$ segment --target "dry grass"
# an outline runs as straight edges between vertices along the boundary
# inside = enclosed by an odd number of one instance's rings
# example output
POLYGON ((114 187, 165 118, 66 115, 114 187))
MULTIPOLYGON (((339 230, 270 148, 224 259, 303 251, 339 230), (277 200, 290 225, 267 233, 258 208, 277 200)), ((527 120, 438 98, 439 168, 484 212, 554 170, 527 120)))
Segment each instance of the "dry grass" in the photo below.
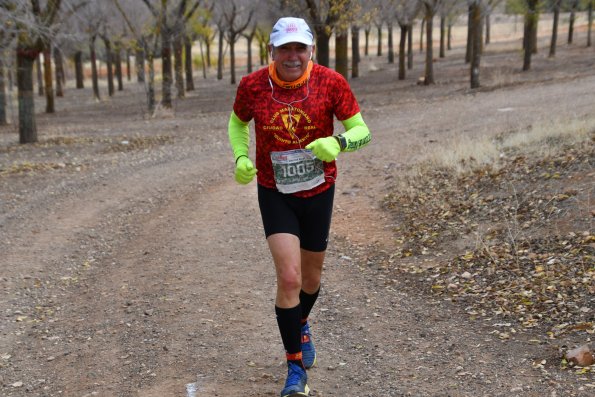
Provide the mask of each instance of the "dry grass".
POLYGON ((444 169, 457 174, 465 174, 487 166, 495 170, 499 169, 503 163, 501 159, 506 157, 511 151, 546 157, 558 153, 566 146, 583 143, 591 145, 595 136, 595 115, 585 119, 557 120, 544 121, 528 129, 499 136, 495 139, 489 138, 476 139, 467 137, 456 137, 450 145, 444 146, 429 154, 427 160, 414 171, 415 174, 423 174, 426 169, 444 169))

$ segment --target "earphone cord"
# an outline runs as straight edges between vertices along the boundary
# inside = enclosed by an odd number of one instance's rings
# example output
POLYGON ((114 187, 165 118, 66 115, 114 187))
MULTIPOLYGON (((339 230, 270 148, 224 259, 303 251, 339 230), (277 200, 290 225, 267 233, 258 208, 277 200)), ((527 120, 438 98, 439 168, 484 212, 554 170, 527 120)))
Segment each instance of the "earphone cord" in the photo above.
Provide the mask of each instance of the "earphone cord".
POLYGON ((288 121, 289 125, 288 132, 295 138, 298 143, 299 147, 303 150, 300 139, 293 131, 293 116, 292 112, 294 108, 293 104, 304 101, 308 98, 310 92, 309 87, 309 78, 306 82, 306 87, 307 91, 305 97, 301 99, 295 100, 289 103, 284 102, 279 100, 274 97, 274 85, 269 75, 269 83, 271 87, 271 98, 276 102, 282 105, 287 106, 288 110, 288 121))
MULTIPOLYGON (((301 150, 304 150, 302 146, 299 138, 293 131, 293 117, 292 112, 293 108, 293 104, 304 101, 309 97, 310 90, 309 89, 309 78, 306 82, 306 87, 307 91, 305 97, 301 99, 295 100, 289 103, 284 102, 279 100, 274 97, 274 85, 269 75, 269 83, 271 87, 271 98, 276 102, 282 105, 287 106, 288 110, 288 118, 289 128, 287 129, 290 134, 297 142, 301 150)), ((336 178, 330 175, 326 175, 326 173, 323 167, 316 166, 316 169, 320 171, 324 174, 325 178, 327 177, 336 180, 336 178)))

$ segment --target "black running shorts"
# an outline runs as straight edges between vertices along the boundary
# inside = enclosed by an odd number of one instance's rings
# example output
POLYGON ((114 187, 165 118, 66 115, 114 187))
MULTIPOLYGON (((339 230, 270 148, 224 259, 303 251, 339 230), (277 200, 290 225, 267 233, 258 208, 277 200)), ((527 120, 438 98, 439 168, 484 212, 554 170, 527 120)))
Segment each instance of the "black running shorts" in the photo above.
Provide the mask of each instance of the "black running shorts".
POLYGON ((276 190, 263 187, 258 184, 258 200, 266 237, 278 233, 289 233, 297 236, 300 240, 300 248, 315 252, 324 252, 327 247, 330 228, 334 194, 334 185, 325 191, 315 196, 304 198, 282 193, 276 190))

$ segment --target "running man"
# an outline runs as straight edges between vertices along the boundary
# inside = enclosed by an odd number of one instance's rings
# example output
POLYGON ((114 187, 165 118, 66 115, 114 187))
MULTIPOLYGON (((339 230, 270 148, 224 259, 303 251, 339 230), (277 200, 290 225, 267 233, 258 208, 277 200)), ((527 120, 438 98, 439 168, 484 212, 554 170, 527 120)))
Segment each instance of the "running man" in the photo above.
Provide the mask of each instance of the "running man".
POLYGON ((236 181, 247 185, 257 175, 258 200, 266 237, 276 270, 277 286, 275 306, 276 317, 288 364, 288 376, 280 397, 309 395, 306 370, 316 364, 316 353, 312 339, 308 318, 320 291, 322 269, 329 235, 337 169, 335 160, 340 153, 354 151, 370 143, 370 133, 361 116, 359 106, 346 80, 336 72, 311 61, 315 48, 312 31, 303 19, 288 17, 277 20, 270 35, 269 50, 272 61, 269 66, 243 77, 238 87, 228 128, 229 138, 234 155, 236 181), (252 119, 255 124, 256 154, 256 168, 249 157, 249 123, 252 119), (341 121, 345 129, 344 133, 334 136, 334 117, 341 121))

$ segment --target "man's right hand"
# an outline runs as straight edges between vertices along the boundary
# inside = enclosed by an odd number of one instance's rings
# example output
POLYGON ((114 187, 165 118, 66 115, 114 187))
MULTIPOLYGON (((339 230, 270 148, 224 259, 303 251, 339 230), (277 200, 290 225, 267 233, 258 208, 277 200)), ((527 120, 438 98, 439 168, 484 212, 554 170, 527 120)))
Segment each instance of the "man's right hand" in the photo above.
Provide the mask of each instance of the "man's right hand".
POLYGON ((242 184, 246 184, 250 183, 256 174, 257 170, 249 158, 245 156, 242 156, 237 159, 235 173, 235 179, 238 183, 242 184))

